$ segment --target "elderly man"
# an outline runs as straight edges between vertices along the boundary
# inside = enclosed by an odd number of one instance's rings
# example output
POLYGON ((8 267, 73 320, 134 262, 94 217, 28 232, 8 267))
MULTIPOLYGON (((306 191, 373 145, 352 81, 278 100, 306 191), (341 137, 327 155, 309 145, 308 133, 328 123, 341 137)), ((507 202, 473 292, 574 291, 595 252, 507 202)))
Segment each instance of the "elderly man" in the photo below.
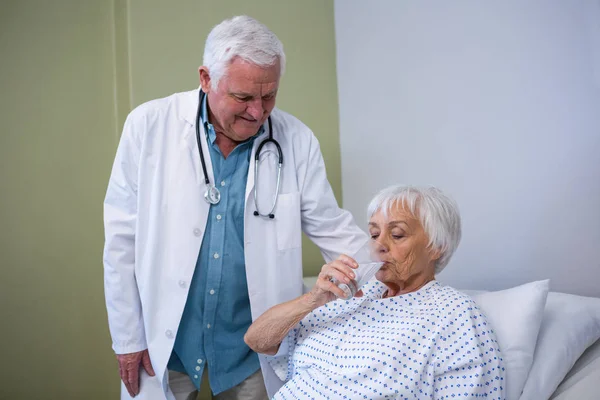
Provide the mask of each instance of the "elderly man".
POLYGON ((292 116, 274 107, 280 79, 285 67, 284 47, 272 31, 251 17, 235 17, 216 25, 206 40, 203 64, 199 69, 200 89, 152 101, 135 108, 127 118, 112 171, 104 204, 106 240, 104 255, 106 301, 110 329, 123 383, 122 398, 169 399, 194 399, 205 374, 217 399, 262 399, 273 395, 282 384, 267 362, 244 343, 243 337, 253 320, 270 307, 302 295, 301 230, 319 246, 327 262, 359 248, 367 237, 355 224, 350 214, 339 208, 327 179, 318 141, 308 127, 292 116))

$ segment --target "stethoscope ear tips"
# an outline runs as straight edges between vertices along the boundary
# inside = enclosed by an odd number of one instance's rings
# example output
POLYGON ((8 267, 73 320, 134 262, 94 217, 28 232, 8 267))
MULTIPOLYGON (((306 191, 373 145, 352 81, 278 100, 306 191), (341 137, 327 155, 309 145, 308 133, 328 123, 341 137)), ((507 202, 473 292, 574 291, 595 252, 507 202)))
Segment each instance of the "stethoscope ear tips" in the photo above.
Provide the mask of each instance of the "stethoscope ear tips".
POLYGON ((274 214, 269 214, 269 218, 272 219, 274 219, 275 215, 274 217, 274 214))
POLYGON ((254 216, 259 216, 259 215, 258 211, 254 211, 253 215, 254 213, 254 216))

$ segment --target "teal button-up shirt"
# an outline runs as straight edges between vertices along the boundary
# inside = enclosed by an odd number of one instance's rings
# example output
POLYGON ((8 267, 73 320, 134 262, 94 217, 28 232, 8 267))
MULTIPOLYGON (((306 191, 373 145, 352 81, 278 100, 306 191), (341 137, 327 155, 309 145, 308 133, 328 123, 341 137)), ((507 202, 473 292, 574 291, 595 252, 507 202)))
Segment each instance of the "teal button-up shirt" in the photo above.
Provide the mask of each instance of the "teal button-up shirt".
POLYGON ((210 207, 204 236, 185 307, 168 368, 188 374, 195 385, 199 390, 204 368, 208 366, 209 380, 212 391, 217 394, 239 384, 260 368, 258 357, 244 342, 243 337, 252 321, 245 268, 244 249, 244 224, 245 192, 252 147, 255 137, 263 133, 263 126, 255 136, 240 144, 225 159, 215 141, 216 135, 213 125, 208 122, 206 95, 202 107, 201 120, 206 129, 216 186, 221 191, 221 199, 219 203, 210 207))

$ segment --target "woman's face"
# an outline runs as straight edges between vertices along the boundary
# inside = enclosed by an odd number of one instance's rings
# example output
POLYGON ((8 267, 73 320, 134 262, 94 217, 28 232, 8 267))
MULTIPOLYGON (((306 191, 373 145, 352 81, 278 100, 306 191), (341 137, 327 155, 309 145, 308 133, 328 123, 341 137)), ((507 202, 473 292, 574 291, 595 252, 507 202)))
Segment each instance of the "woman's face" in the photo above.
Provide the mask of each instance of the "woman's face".
POLYGON ((439 255, 428 248, 429 240, 419 220, 400 206, 395 206, 390 209, 386 218, 380 210, 371 217, 369 224, 370 236, 382 245, 383 249, 382 253, 383 267, 375 274, 378 280, 390 287, 396 287, 401 290, 426 282, 434 278, 435 262, 439 255))

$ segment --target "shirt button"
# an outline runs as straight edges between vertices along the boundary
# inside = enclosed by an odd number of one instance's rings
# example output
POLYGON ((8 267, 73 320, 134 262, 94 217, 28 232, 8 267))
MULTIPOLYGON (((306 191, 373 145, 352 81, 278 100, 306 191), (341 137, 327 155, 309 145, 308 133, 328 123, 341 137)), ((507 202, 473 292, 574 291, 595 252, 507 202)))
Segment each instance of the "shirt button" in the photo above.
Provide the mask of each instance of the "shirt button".
POLYGON ((201 233, 200 229, 197 228, 193 230, 194 235, 198 237, 199 235, 200 237, 201 233))
POLYGON ((212 295, 214 295, 215 292, 214 289, 211 289, 209 293, 212 295))
POLYGON ((207 324, 207 328, 210 329, 211 327, 211 325, 209 324, 207 324))
POLYGON ((221 186, 225 186, 226 184, 224 180, 222 181, 221 182, 221 186))
POLYGON ((200 371, 201 367, 197 366, 195 368, 196 371, 200 371))
POLYGON ((167 338, 171 339, 172 337, 173 339, 173 332, 170 330, 166 330, 165 334, 167 338))
POLYGON ((186 287, 186 282, 182 280, 181 281, 180 279, 179 284, 180 287, 185 289, 186 287))
POLYGON ((198 359, 197 362, 198 364, 202 364, 203 360, 202 359, 198 359))
POLYGON ((218 253, 214 253, 213 257, 216 259, 218 259, 220 257, 218 253))
POLYGON ((216 217, 217 220, 221 220, 222 218, 222 217, 219 213, 216 217))
POLYGON ((194 375, 194 379, 198 379, 198 375, 194 375))

